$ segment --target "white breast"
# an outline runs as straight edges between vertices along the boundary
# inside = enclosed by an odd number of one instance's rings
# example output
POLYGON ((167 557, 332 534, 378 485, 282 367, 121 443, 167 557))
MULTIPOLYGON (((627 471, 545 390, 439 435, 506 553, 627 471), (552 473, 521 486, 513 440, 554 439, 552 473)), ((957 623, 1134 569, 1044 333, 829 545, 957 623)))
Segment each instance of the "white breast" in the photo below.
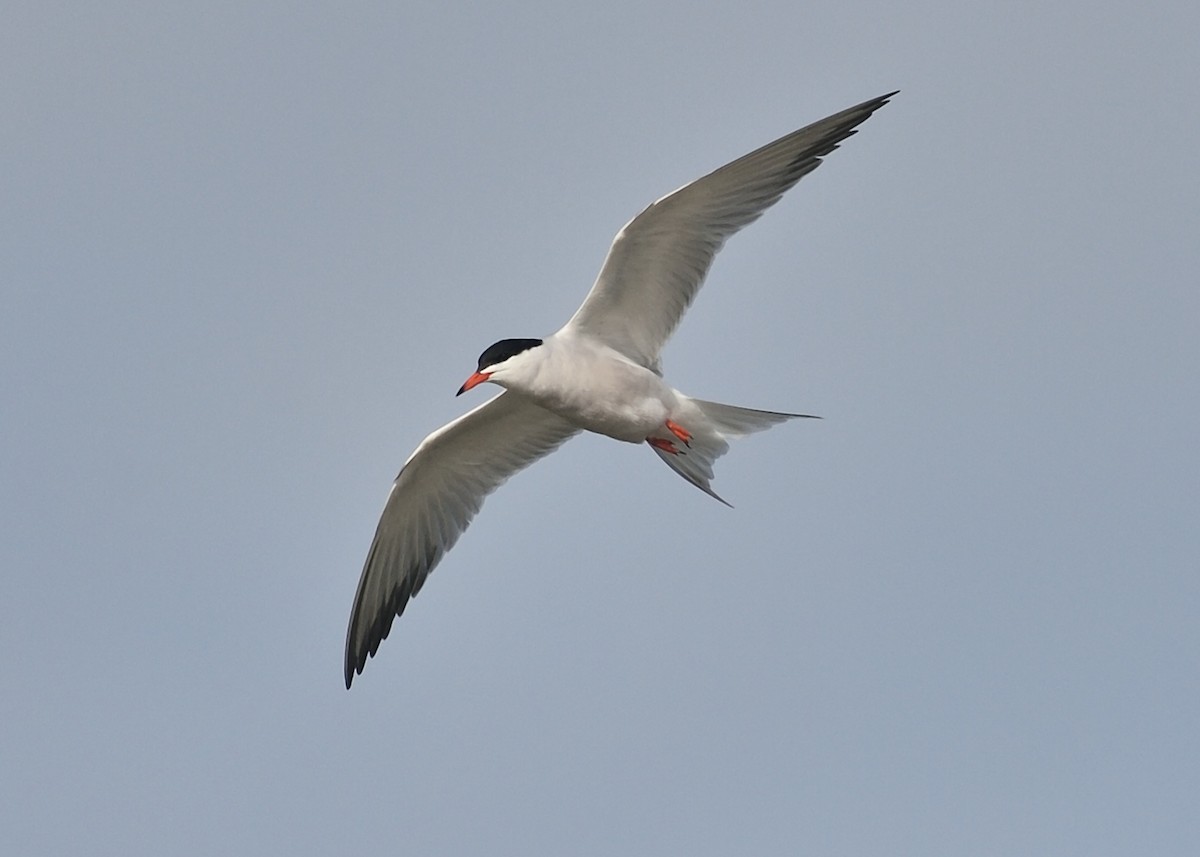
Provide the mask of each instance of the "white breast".
POLYGON ((659 376, 606 346, 597 345, 585 339, 560 339, 556 337, 547 340, 536 366, 519 378, 507 379, 505 386, 522 393, 580 428, 629 442, 640 443, 661 427, 677 401, 676 393, 659 376))

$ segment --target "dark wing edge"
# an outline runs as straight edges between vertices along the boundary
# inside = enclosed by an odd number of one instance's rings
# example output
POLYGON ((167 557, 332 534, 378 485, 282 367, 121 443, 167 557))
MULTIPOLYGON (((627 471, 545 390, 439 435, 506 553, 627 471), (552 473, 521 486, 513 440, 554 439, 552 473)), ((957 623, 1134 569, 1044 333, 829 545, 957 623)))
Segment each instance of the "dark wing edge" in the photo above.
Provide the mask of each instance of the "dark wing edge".
POLYGON ((347 630, 344 666, 345 687, 350 688, 355 674, 361 674, 369 657, 373 657, 411 598, 419 592, 429 574, 477 514, 487 495, 529 464, 553 451, 579 430, 561 418, 518 395, 504 392, 428 436, 403 466, 389 493, 360 577, 347 630))
POLYGON ((897 94, 897 90, 836 113, 773 141, 658 199, 625 225, 614 240, 594 286, 566 327, 594 334, 644 366, 657 367, 660 352, 701 287, 714 258, 729 237, 758 218, 845 140, 857 132, 857 127, 897 94), (660 286, 653 293, 648 291, 650 281, 660 286), (640 325, 629 326, 629 318, 640 320, 640 325))

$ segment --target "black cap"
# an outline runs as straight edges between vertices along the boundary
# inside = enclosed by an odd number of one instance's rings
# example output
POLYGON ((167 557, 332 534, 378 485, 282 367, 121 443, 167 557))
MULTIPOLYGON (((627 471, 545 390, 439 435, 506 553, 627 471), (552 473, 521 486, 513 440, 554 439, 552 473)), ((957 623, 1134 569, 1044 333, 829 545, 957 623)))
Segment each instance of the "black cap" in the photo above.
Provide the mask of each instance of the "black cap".
POLYGON ((480 355, 478 363, 478 371, 482 372, 487 367, 496 365, 526 350, 543 344, 543 339, 505 339, 497 342, 489 347, 480 355))

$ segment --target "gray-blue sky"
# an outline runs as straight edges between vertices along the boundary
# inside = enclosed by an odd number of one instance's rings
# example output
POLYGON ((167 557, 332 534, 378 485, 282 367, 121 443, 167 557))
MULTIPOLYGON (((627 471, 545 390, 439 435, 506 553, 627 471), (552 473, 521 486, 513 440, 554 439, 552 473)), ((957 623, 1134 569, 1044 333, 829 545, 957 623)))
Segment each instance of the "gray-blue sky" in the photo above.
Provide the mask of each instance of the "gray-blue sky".
POLYGON ((0 38, 3 247, 0 643, 0 851, 33 854, 339 853, 357 849, 447 854, 830 853, 947 854, 1193 854, 1199 842, 1200 458, 1197 454, 1200 76, 1195 4, 849 4, 818 10, 791 3, 618 3, 457 11, 428 2, 297 9, 293 4, 10 8, 0 38), (744 441, 720 463, 715 487, 737 507, 729 511, 676 478, 647 450, 584 437, 500 489, 347 694, 339 662, 354 584, 391 476, 422 436, 469 405, 452 395, 489 342, 552 332, 581 301, 617 228, 651 199, 793 128, 895 87, 903 92, 786 199, 729 244, 664 360, 675 386, 706 398, 824 415, 744 441))

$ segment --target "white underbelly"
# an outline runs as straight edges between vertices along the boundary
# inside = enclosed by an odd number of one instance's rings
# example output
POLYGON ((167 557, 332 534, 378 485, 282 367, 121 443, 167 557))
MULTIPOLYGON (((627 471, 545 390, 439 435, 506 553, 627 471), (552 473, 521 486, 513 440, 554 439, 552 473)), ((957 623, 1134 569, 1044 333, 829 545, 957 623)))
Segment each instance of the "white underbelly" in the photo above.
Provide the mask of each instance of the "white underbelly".
POLYGON ((661 427, 669 415, 668 407, 658 398, 627 399, 619 402, 595 402, 567 408, 558 412, 566 419, 583 429, 632 443, 640 443, 661 427))
POLYGON ((558 414, 580 428, 628 442, 640 443, 660 429, 670 414, 676 402, 675 391, 649 370, 624 361, 596 360, 585 366, 574 365, 569 377, 546 377, 531 394, 539 404, 558 414))

